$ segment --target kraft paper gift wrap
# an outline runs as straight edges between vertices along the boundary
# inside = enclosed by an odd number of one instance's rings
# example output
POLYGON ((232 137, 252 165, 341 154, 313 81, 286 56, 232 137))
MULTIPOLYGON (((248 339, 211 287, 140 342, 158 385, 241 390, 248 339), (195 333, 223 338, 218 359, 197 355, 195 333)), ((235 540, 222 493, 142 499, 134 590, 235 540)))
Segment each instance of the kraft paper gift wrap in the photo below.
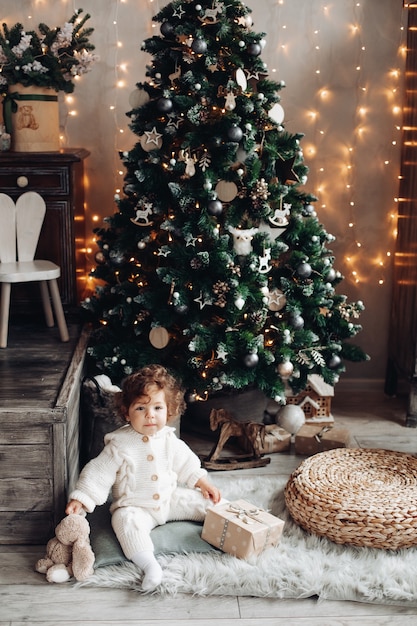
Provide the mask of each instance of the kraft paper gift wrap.
POLYGON ((277 545, 282 534, 284 521, 244 500, 238 500, 228 503, 217 505, 208 509, 201 536, 205 541, 227 553, 243 559, 258 555, 268 547, 277 545))
MULTIPOLYGON (((291 434, 279 426, 274 424, 265 426, 265 441, 262 445, 260 434, 257 435, 258 449, 260 454, 267 454, 289 450, 291 443, 291 434)), ((247 439, 242 438, 238 438, 238 442, 241 448, 246 452, 251 452, 247 439)))
POLYGON ((295 436, 295 453, 303 455, 313 455, 320 452, 337 448, 351 447, 351 436, 349 430, 343 427, 328 427, 321 425, 309 425, 305 424, 297 432, 295 436))

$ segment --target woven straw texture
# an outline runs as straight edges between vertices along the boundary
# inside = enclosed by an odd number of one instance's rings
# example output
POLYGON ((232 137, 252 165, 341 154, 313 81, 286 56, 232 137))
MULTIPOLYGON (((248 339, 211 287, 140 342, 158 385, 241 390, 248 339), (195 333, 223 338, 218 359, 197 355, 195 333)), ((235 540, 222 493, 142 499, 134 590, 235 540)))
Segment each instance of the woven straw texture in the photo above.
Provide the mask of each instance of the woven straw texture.
POLYGON ((407 454, 377 449, 351 449, 340 448, 320 453, 306 459, 290 477, 285 489, 285 499, 287 507, 294 521, 307 531, 330 539, 337 543, 391 550, 417 545, 417 459, 407 454))

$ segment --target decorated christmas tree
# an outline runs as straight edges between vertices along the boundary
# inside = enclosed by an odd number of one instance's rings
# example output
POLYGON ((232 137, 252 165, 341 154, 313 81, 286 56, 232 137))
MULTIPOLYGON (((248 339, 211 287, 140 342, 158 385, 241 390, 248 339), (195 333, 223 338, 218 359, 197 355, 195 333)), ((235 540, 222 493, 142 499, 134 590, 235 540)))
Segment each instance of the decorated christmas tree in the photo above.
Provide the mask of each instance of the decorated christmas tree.
POLYGON ((343 277, 334 267, 334 257, 328 246, 334 239, 320 223, 313 203, 318 199, 304 189, 308 174, 300 143, 303 135, 286 132, 280 94, 285 83, 272 81, 261 58, 266 34, 255 32, 250 9, 239 0, 177 0, 168 4, 154 18, 161 32, 142 43, 142 50, 152 55, 144 82, 138 83, 129 117, 131 128, 139 139, 131 150, 120 155, 126 170, 123 194, 116 197, 117 210, 97 232, 96 267, 91 274, 98 280, 95 292, 82 303, 94 327, 88 354, 97 371, 105 373, 115 382, 149 362, 163 363, 182 380, 189 401, 254 387, 283 404, 288 387, 295 393, 305 388, 309 374, 319 374, 331 386, 338 381, 346 360, 361 361, 368 356, 349 340, 361 330, 358 320, 363 303, 350 303, 335 291, 343 277))

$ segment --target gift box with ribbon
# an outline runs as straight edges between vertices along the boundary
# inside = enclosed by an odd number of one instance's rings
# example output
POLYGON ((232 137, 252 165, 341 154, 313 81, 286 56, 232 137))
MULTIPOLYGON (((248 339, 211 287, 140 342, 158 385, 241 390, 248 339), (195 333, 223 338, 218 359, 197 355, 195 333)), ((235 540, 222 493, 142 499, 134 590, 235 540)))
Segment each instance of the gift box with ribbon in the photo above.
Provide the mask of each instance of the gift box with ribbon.
POLYGON ((261 554, 266 548, 277 545, 282 534, 284 521, 244 500, 235 501, 214 506, 208 509, 201 536, 205 541, 231 555, 244 559, 261 554))
POLYGON ((351 436, 349 430, 345 427, 304 424, 297 432, 295 436, 295 453, 301 455, 310 456, 320 452, 332 449, 351 446, 351 436))

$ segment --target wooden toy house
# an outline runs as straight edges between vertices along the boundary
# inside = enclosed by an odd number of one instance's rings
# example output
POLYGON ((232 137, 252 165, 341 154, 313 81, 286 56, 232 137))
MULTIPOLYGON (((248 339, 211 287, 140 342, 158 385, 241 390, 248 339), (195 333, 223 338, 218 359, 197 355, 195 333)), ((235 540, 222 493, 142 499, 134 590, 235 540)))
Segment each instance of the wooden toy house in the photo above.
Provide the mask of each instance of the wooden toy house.
POLYGON ((331 400, 334 395, 334 388, 325 382, 322 377, 316 374, 312 374, 308 379, 308 383, 305 389, 301 391, 295 396, 289 388, 286 396, 286 400, 287 404, 296 404, 302 408, 305 415, 306 423, 327 423, 335 421, 331 412, 331 400))

